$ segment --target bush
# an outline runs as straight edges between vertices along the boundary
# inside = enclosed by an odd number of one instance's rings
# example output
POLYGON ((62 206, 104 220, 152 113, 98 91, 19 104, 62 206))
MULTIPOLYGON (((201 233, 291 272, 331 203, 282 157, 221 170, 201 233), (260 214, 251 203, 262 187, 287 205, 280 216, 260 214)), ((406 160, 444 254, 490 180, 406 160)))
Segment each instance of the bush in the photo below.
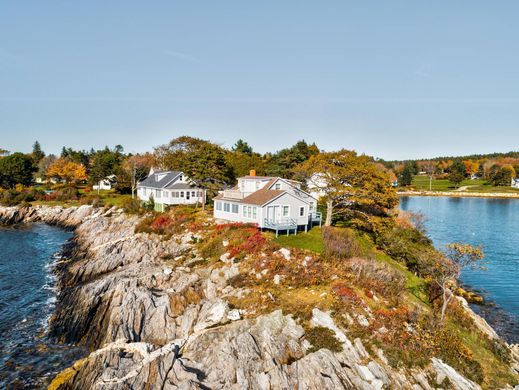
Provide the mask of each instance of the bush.
POLYGON ((32 188, 25 188, 21 186, 18 186, 17 189, 1 190, 0 188, 0 204, 6 206, 27 205, 31 202, 43 199, 45 195, 43 191, 32 188))
POLYGON ((346 259, 361 255, 361 248, 355 235, 350 229, 344 228, 325 227, 323 230, 324 254, 327 257, 338 259, 346 259))
POLYGON ((305 334, 305 338, 312 344, 312 348, 308 351, 309 353, 317 351, 324 348, 329 350, 333 352, 341 352, 343 349, 341 342, 337 339, 334 332, 327 328, 318 326, 308 329, 305 334))
POLYGON ((141 201, 138 199, 134 199, 128 198, 130 199, 124 199, 122 203, 122 207, 125 211, 126 213, 131 214, 137 214, 141 212, 141 201))
POLYGON ((419 274, 421 276, 426 276, 431 264, 434 259, 435 251, 430 240, 415 228, 394 225, 381 231, 376 237, 376 242, 378 246, 394 259, 406 265, 408 269, 419 274))
POLYGON ((86 196, 81 198, 80 200, 80 204, 83 205, 91 205, 94 207, 101 207, 105 204, 104 203, 101 197, 97 195, 89 195, 91 196, 86 196))
POLYGON ((387 264, 371 259, 354 258, 349 261, 348 265, 362 286, 373 290, 389 298, 399 298, 401 294, 405 291, 406 282, 406 278, 404 274, 387 264))

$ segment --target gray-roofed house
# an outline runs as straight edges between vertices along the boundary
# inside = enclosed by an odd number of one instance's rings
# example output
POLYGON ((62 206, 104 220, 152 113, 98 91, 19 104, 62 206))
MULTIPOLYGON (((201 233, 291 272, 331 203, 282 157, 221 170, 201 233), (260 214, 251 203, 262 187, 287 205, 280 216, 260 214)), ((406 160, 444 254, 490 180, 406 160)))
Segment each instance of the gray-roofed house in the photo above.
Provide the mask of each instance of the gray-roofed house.
POLYGON ((146 202, 153 198, 157 211, 164 211, 167 206, 183 204, 194 204, 204 202, 204 190, 198 186, 181 171, 150 171, 149 176, 139 183, 137 187, 137 195, 139 199, 146 202))
POLYGON ((277 177, 269 177, 257 176, 253 169, 248 176, 238 178, 238 184, 232 189, 221 191, 214 199, 214 217, 217 219, 237 222, 257 224, 260 228, 274 230, 276 234, 280 231, 292 232, 296 233, 298 229, 306 230, 316 223, 321 224, 321 215, 317 210, 317 199, 301 189, 301 183, 277 177))

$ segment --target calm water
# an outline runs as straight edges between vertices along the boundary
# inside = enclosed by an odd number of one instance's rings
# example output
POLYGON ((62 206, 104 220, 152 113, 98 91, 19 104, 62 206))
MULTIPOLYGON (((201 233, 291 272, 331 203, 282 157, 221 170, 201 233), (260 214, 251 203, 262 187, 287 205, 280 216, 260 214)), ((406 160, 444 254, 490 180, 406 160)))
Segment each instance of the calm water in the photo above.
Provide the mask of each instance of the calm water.
POLYGON ((484 306, 472 306, 474 310, 483 315, 498 332, 510 342, 519 343, 519 199, 454 198, 444 197, 402 197, 401 202, 401 209, 421 212, 425 215, 428 234, 435 244, 440 249, 450 242, 461 241, 476 245, 482 245, 486 256, 486 270, 468 270, 463 272, 462 282, 482 294, 492 304, 484 306))
POLYGON ((57 254, 63 243, 71 237, 71 233, 42 224, 36 224, 15 228, 0 228, 0 388, 16 389, 21 388, 43 388, 56 372, 67 366, 82 353, 79 349, 54 343, 45 336, 49 318, 53 311, 56 298, 53 288, 54 282, 51 271, 53 262, 58 258, 57 254))

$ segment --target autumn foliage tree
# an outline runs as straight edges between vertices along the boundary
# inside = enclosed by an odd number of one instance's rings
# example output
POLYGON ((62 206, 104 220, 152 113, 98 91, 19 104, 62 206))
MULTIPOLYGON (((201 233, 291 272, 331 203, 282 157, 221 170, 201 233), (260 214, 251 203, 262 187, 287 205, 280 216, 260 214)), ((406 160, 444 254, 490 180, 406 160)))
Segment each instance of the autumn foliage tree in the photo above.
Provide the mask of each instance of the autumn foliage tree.
POLYGON ((379 216, 386 216, 389 210, 395 207, 398 203, 398 198, 395 191, 392 187, 389 175, 378 167, 370 156, 358 155, 355 151, 342 150, 335 152, 315 154, 297 168, 298 172, 307 178, 309 186, 322 193, 327 207, 325 225, 330 226, 332 222, 332 217, 336 214, 369 222, 372 217, 379 216))
POLYGON ((442 303, 440 313, 440 323, 444 322, 447 308, 454 296, 451 288, 455 285, 456 281, 460 276, 463 269, 468 268, 482 268, 480 264, 484 257, 481 247, 476 247, 463 243, 454 243, 447 245, 445 255, 435 261, 432 266, 431 272, 434 283, 441 289, 442 303))
POLYGON ((81 164, 71 161, 66 158, 58 158, 49 168, 46 174, 47 177, 63 181, 66 183, 77 183, 83 181, 87 179, 87 173, 85 167, 81 164))

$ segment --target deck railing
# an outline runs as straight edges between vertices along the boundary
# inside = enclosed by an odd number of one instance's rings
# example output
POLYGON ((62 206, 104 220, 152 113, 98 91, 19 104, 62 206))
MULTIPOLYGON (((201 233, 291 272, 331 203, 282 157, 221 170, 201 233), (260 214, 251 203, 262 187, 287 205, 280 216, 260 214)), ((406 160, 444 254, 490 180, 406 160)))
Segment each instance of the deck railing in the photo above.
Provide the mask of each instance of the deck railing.
POLYGON ((223 193, 224 198, 241 200, 242 199, 245 197, 245 193, 242 192, 238 190, 224 190, 223 193))

